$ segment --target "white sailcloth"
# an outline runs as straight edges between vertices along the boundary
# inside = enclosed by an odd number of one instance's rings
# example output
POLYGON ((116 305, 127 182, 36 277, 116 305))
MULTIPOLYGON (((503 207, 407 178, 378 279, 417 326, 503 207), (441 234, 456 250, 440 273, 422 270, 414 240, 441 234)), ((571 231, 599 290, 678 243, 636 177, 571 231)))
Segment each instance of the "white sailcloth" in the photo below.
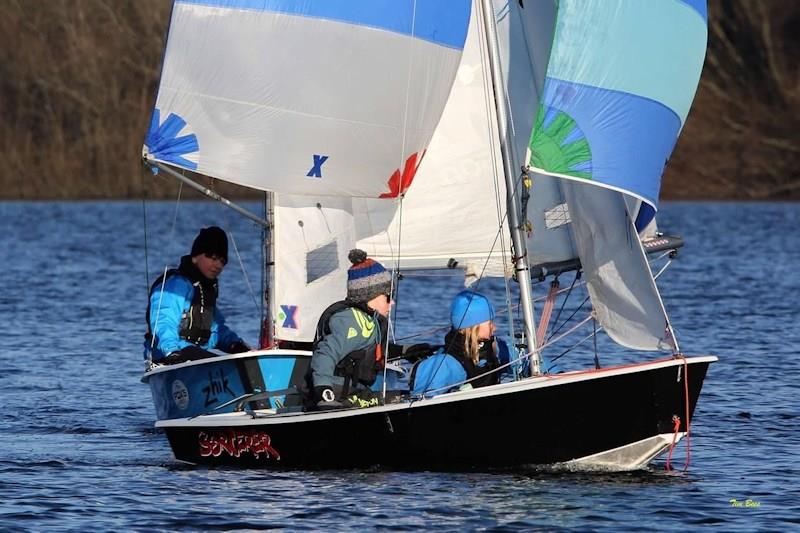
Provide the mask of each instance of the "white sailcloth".
POLYGON ((348 253, 355 245, 355 231, 351 200, 347 198, 321 197, 311 204, 308 196, 284 195, 275 195, 274 208, 275 268, 272 315, 275 321, 275 334, 278 339, 309 342, 313 340, 318 319, 327 306, 346 297, 348 253))
POLYGON ((177 0, 174 5, 155 112, 144 150, 148 158, 249 187, 285 193, 379 198, 396 196, 406 188, 439 120, 459 62, 469 16, 469 0, 445 3, 373 1, 177 0))
POLYGON ((667 331, 667 315, 651 273, 646 257, 622 193, 565 179, 561 185, 573 215, 571 226, 589 293, 598 321, 612 340, 626 347, 643 350, 672 350, 671 336, 667 331))
POLYGON ((505 206, 505 189, 502 182, 494 110, 487 92, 490 82, 485 61, 485 42, 473 7, 463 55, 452 90, 435 133, 418 169, 413 185, 405 194, 401 214, 398 200, 356 198, 339 202, 324 196, 276 196, 274 215, 276 233, 279 245, 276 249, 276 291, 274 314, 276 318, 276 337, 286 340, 309 341, 314 337, 316 321, 326 306, 345 296, 348 249, 359 247, 388 268, 394 268, 400 252, 402 268, 446 268, 452 258, 464 267, 470 261, 484 261, 493 250, 499 257, 501 248, 498 238, 505 206), (320 247, 329 246, 334 240, 338 248, 338 261, 325 276, 308 283, 305 272, 307 260, 320 247), (300 239, 302 235, 311 234, 312 228, 324 236, 316 240, 300 239), (295 310, 297 320, 285 322, 286 308, 295 310), (465 213, 476 223, 466 224, 465 213), (302 220, 305 229, 301 232, 297 223, 302 220))
MULTIPOLYGON (((416 181, 402 200, 402 213, 397 206, 370 200, 354 200, 355 210, 358 218, 359 246, 387 266, 394 266, 401 254, 400 263, 403 268, 446 268, 453 260, 463 267, 472 262, 483 264, 492 252, 501 263, 502 241, 498 233, 506 233, 503 217, 505 210, 505 195, 490 75, 488 70, 486 44, 480 10, 474 5, 467 38, 455 81, 441 119, 418 171, 416 181)), ((504 236, 506 248, 510 239, 504 236)))

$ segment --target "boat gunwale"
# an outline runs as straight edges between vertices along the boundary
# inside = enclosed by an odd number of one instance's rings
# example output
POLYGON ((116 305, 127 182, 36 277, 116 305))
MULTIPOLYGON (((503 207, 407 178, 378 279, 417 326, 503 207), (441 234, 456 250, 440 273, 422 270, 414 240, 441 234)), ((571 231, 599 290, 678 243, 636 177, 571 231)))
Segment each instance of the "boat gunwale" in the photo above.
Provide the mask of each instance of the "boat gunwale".
POLYGON ((352 408, 324 411, 281 413, 272 414, 267 410, 199 415, 194 417, 158 420, 154 426, 159 428, 246 426, 266 426, 278 424, 308 422, 365 415, 388 414, 409 409, 415 409, 455 402, 466 401, 526 391, 546 388, 649 371, 694 364, 713 363, 719 360, 716 355, 697 356, 662 359, 648 362, 627 364, 597 369, 579 370, 557 374, 541 376, 474 389, 443 394, 430 398, 413 399, 396 403, 358 409, 352 408))
POLYGON ((145 384, 151 376, 171 371, 210 363, 264 356, 298 356, 311 357, 312 351, 277 348, 279 349, 264 349, 254 350, 232 354, 221 354, 216 356, 203 359, 198 359, 170 365, 158 364, 144 371, 140 381, 145 384))

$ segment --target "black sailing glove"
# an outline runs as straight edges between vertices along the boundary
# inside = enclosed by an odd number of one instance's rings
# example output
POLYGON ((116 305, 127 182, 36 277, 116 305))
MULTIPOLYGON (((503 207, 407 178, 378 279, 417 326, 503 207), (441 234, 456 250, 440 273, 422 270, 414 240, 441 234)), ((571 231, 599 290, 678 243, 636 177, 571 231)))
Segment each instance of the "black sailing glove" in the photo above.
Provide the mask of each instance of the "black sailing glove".
POLYGON ((316 386, 314 389, 314 401, 316 408, 321 410, 330 409, 338 409, 343 407, 342 403, 336 400, 335 394, 333 390, 330 386, 316 386))
POLYGON ((194 345, 189 345, 176 352, 171 352, 164 358, 163 363, 166 364, 175 364, 214 357, 217 355, 194 345))
POLYGON ((425 343, 410 345, 402 345, 390 343, 388 349, 388 360, 401 359, 399 358, 405 359, 413 363, 417 360, 428 356, 435 352, 438 347, 425 343))
POLYGON ((413 363, 413 362, 431 355, 439 348, 427 343, 421 343, 408 346, 406 346, 403 352, 403 358, 413 363))
POLYGON ((251 350, 251 347, 246 343, 240 339, 229 344, 229 345, 225 351, 232 354, 246 352, 251 350))

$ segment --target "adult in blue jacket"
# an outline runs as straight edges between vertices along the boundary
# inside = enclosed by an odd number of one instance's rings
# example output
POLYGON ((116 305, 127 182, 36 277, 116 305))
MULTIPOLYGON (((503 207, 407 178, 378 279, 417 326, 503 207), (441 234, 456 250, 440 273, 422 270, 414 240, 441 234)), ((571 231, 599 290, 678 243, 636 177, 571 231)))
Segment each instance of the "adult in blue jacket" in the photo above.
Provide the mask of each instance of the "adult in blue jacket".
POLYGON ((248 351, 249 347, 239 336, 226 326, 224 317, 216 305, 218 294, 218 278, 227 263, 228 242, 226 233, 219 227, 213 226, 202 229, 194 240, 190 254, 182 257, 178 268, 170 270, 154 282, 151 288, 147 315, 148 329, 144 349, 151 352, 152 362, 170 364, 214 356, 210 349, 218 349, 228 353, 248 351))

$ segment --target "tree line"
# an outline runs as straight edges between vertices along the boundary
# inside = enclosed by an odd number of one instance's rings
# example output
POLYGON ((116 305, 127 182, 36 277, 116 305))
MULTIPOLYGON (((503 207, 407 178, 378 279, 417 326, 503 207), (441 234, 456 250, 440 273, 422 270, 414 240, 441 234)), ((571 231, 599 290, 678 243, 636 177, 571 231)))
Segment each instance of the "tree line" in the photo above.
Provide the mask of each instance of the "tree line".
MULTIPOLYGON (((68 199, 173 197, 177 185, 171 180, 154 178, 141 170, 141 147, 155 97, 171 5, 170 0, 0 0, 0 150, 3 155, 0 176, 0 199, 68 199)), ((775 0, 709 0, 709 49, 696 100, 664 176, 662 198, 680 199, 800 199, 800 77, 798 73, 800 45, 795 29, 800 26, 800 3, 775 0)), ((222 192, 236 196, 246 194, 240 188, 222 185, 222 192)))

